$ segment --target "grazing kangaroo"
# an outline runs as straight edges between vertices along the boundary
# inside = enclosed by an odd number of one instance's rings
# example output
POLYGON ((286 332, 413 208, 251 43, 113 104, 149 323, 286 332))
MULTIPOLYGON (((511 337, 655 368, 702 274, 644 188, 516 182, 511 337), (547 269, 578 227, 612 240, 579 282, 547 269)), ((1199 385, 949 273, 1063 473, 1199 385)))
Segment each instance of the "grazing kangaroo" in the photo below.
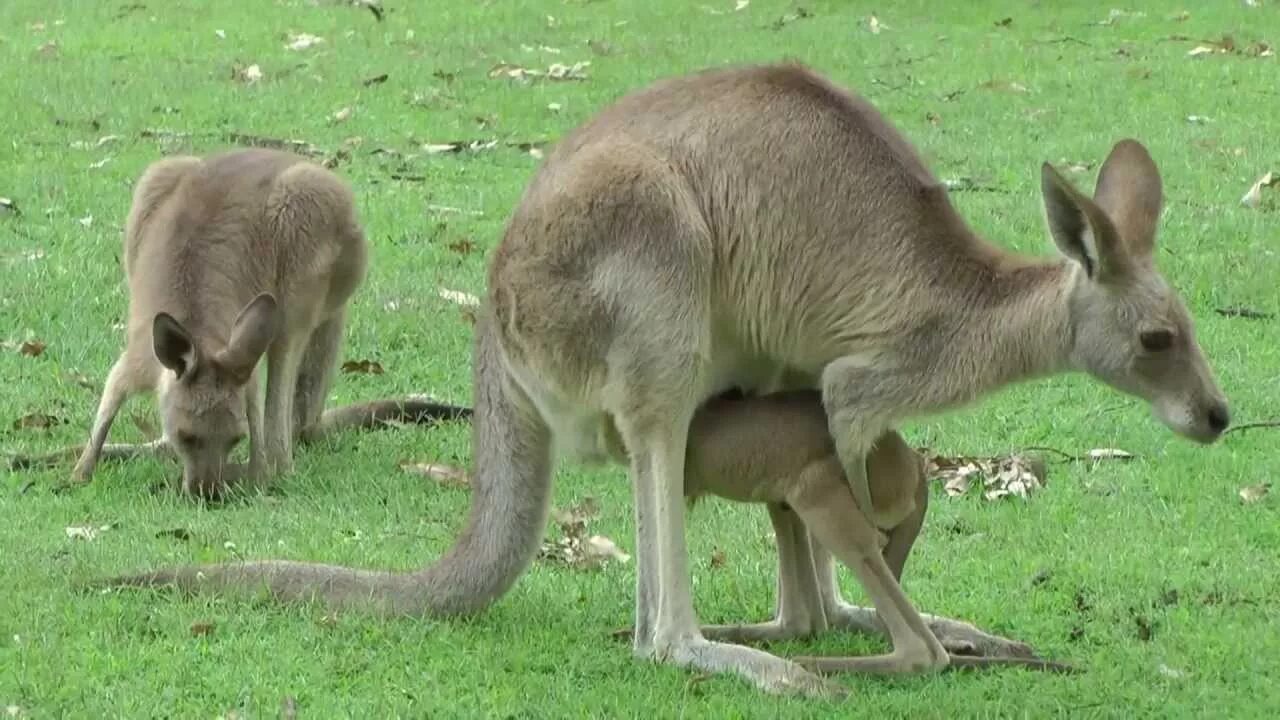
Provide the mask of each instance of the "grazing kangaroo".
MULTIPOLYGON (((455 544, 434 565, 408 575, 351 571, 370 601, 437 616, 478 612, 506 592, 535 558, 548 516, 554 451, 607 460, 603 427, 612 422, 628 450, 636 519, 635 655, 716 673, 733 672, 769 691, 832 692, 832 684, 796 664, 757 649, 704 639, 694 613, 685 540, 684 461, 690 420, 706 400, 733 386, 751 393, 798 388, 820 388, 833 442, 851 488, 866 496, 865 459, 876 438, 905 419, 964 406, 1017 381, 1078 370, 1150 403, 1159 419, 1179 434, 1208 444, 1228 426, 1228 411, 1181 299, 1156 268, 1154 243, 1162 199, 1159 172, 1141 143, 1117 142, 1102 167, 1093 199, 1078 192, 1046 162, 1040 172, 1048 229, 1063 257, 1047 261, 1021 256, 989 243, 969 228, 911 146, 869 103, 799 65, 769 65, 712 70, 661 81, 617 100, 563 138, 534 173, 489 264, 487 301, 478 313, 473 353, 475 471, 470 514, 455 544)), ((869 610, 846 605, 835 590, 831 555, 814 543, 825 614, 833 624, 862 629, 869 610)), ((287 572, 311 595, 332 595, 334 570, 295 566, 287 572)))
POLYGON ((124 269, 130 296, 125 348, 109 373, 88 441, 74 469, 74 479, 88 482, 99 460, 110 425, 128 396, 145 391, 157 391, 164 437, 144 446, 113 446, 113 456, 170 447, 182 459, 184 491, 209 498, 226 489, 227 458, 236 444, 249 436, 249 476, 261 479, 290 470, 295 439, 320 423, 341 343, 348 300, 366 277, 368 249, 348 186, 331 172, 290 153, 248 148, 203 159, 188 156, 165 158, 148 167, 136 185, 124 233, 124 269), (257 369, 265 353, 268 373, 264 408, 257 369))

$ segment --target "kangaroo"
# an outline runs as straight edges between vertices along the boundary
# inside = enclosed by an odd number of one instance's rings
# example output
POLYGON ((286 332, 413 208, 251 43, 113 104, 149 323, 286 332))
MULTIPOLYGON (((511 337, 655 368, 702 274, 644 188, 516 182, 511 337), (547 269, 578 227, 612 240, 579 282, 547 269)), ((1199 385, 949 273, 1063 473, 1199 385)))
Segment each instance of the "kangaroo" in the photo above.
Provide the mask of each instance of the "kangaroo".
MULTIPOLYGON (((1155 162, 1136 139, 1117 142, 1103 164, 1092 199, 1079 192, 1047 162, 1039 170, 1047 225, 1060 256, 1046 260, 1014 254, 979 237, 953 208, 945 188, 871 104, 800 64, 718 68, 660 81, 622 97, 564 136, 533 174, 489 262, 487 297, 477 315, 473 352, 473 488, 471 510, 457 540, 435 564, 411 574, 340 571, 374 603, 439 617, 479 612, 505 593, 535 558, 547 517, 556 455, 607 462, 604 427, 612 422, 627 447, 637 521, 634 655, 713 673, 734 673, 768 692, 835 693, 832 683, 794 663, 758 649, 705 639, 694 614, 685 538, 684 461, 690 420, 705 401, 733 386, 751 393, 818 388, 850 492, 866 495, 865 456, 881 433, 906 419, 961 408, 1016 382, 1079 370, 1150 405, 1159 420, 1179 435, 1207 444, 1216 441, 1229 424, 1228 409, 1181 298, 1156 268, 1154 248, 1163 190, 1155 162)), ((824 612, 831 624, 863 630, 870 610, 845 604, 835 589, 831 554, 813 543, 824 612)), ((333 598, 335 569, 304 565, 282 571, 296 589, 333 598)), ((280 565, 248 566, 280 583, 280 565)))
POLYGON ((189 494, 215 498, 226 489, 227 458, 236 445, 249 437, 249 476, 262 480, 291 469, 294 439, 319 421, 336 366, 348 301, 366 277, 368 249, 348 186, 329 171, 289 153, 248 148, 201 159, 189 156, 172 157, 150 164, 136 184, 124 234, 124 270, 130 296, 125 348, 110 370, 87 443, 73 471, 74 481, 88 482, 102 454, 108 430, 127 397, 143 391, 157 392, 164 437, 143 447, 111 447, 115 457, 168 447, 182 459, 182 488, 189 494), (258 365, 265 354, 268 373, 264 403, 260 396, 258 365))

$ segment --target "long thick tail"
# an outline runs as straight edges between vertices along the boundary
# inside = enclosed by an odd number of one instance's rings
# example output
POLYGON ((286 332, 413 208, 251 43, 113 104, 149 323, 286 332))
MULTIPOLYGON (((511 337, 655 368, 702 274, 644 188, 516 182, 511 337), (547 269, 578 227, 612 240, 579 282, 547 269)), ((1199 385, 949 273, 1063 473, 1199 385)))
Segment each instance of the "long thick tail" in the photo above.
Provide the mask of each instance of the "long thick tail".
POLYGON ((472 418, 475 463, 471 505, 466 524, 452 547, 436 563, 414 573, 395 573, 289 561, 266 561, 183 567, 117 577, 93 583, 94 587, 175 587, 191 592, 244 595, 264 591, 282 601, 316 601, 335 609, 358 609, 387 614, 445 616, 469 614, 482 610, 506 592, 533 561, 546 525, 551 488, 551 432, 508 375, 494 325, 486 308, 478 319, 473 347, 474 411, 472 418))

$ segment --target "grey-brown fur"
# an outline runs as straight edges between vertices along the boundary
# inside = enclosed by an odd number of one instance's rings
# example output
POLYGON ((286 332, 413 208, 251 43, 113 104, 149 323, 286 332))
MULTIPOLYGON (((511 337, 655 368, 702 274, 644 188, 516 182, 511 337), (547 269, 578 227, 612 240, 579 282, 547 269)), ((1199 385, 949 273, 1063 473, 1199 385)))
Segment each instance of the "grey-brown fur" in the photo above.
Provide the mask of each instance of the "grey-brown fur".
MULTIPOLYGON (((694 613, 684 534, 683 471, 689 423, 704 401, 733 386, 760 393, 789 388, 819 388, 850 491, 862 501, 866 497, 865 456, 877 437, 906 418, 962 407, 1016 381, 1080 370, 1147 401, 1173 431, 1200 441, 1213 442, 1228 425, 1227 404, 1198 345, 1184 304, 1155 268, 1151 243, 1162 200, 1159 176, 1146 150, 1135 140, 1117 143, 1102 168, 1094 199, 1083 196, 1046 163, 1041 178, 1049 231, 1063 256, 1043 260, 1013 254, 972 233, 908 143, 868 103, 801 66, 770 65, 713 70, 661 81, 620 99, 565 136, 538 169, 515 210, 489 266, 488 298, 476 325, 473 505, 457 544, 418 577, 422 610, 440 615, 480 610, 508 589, 534 557, 546 518, 554 450, 605 460, 604 427, 612 423, 628 448, 637 527, 635 655, 714 672, 734 672, 770 691, 828 692, 832 687, 800 666, 762 651, 704 639, 694 613)), ((830 622, 860 628, 866 614, 839 600, 830 556, 814 549, 825 613, 830 622)))
POLYGON ((130 291, 125 348, 110 372, 89 441, 74 470, 75 479, 86 482, 93 473, 113 418, 129 395, 156 390, 164 433, 163 442, 183 460, 183 490, 208 497, 222 493, 228 455, 234 444, 249 438, 249 474, 261 480, 292 468, 292 447, 299 430, 319 421, 334 371, 348 302, 366 275, 368 249, 348 186, 330 172, 293 154, 253 148, 208 157, 170 157, 151 164, 136 185, 124 237, 124 270, 130 291), (258 365, 265 354, 267 367, 265 402, 259 397, 258 365))

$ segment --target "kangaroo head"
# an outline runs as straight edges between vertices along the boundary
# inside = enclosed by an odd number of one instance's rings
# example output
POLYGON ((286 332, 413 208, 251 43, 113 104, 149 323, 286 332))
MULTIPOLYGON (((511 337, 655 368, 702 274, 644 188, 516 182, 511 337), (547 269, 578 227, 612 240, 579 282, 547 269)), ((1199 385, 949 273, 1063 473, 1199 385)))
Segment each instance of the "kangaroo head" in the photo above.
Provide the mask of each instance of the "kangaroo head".
POLYGON ((277 333, 281 320, 277 303, 270 294, 262 293, 242 309, 235 321, 225 348, 211 348, 168 313, 159 312, 153 320, 153 345, 155 354, 162 366, 169 371, 160 385, 159 397, 164 435, 183 463, 183 491, 210 499, 219 496, 234 476, 227 463, 230 452, 248 435, 247 394, 256 390, 256 366, 277 333))
POLYGON ((1155 415, 1176 434, 1207 444, 1218 439, 1230 423, 1227 402, 1196 339, 1192 320, 1181 298, 1156 268, 1154 254, 1157 225, 1162 206, 1162 178, 1146 149, 1134 140, 1121 140, 1113 148, 1102 166, 1092 200, 1079 192, 1046 162, 1042 167, 1042 187, 1049 230, 1058 248, 1081 267, 1070 290, 1069 311, 1072 336, 1071 363, 1111 386, 1149 402, 1155 415))

